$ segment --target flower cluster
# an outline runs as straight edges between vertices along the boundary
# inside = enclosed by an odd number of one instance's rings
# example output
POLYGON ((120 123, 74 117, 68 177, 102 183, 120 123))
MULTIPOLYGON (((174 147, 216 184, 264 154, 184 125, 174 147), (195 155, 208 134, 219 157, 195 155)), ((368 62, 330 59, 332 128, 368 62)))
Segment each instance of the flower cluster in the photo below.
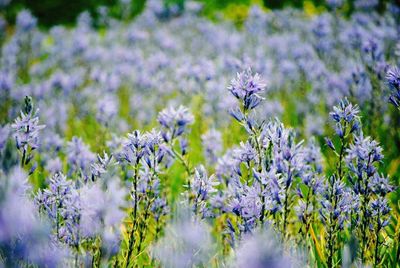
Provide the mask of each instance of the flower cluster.
MULTIPOLYGON (((87 12, 80 15, 74 27, 58 26, 43 30, 29 11, 20 11, 14 26, 0 22, 0 267, 160 267, 327 267, 354 266, 395 267, 399 261, 398 195, 399 115, 388 103, 400 108, 398 56, 399 7, 379 2, 380 13, 376 13, 377 1, 354 1, 347 16, 340 13, 348 8, 344 0, 327 1, 328 9, 310 16, 308 11, 287 9, 265 12, 258 6, 251 7, 247 17, 234 25, 222 18, 212 24, 205 18, 198 3, 160 4, 160 0, 149 0, 137 20, 121 22, 107 15, 115 12, 102 7, 96 17, 87 12), (25 98, 22 110, 16 105, 25 98)), ((121 12, 127 12, 130 1, 121 1, 121 12)))

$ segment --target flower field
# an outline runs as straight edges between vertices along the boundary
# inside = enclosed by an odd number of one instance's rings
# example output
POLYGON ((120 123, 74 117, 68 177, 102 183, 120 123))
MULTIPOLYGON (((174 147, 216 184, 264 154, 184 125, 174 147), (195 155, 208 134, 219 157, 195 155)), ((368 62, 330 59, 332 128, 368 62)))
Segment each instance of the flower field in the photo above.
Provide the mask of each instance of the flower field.
POLYGON ((88 13, 82 13, 73 27, 59 26, 43 29, 29 10, 20 11, 13 26, 0 19, 0 267, 277 267, 400 267, 400 43, 400 6, 386 2, 385 10, 379 13, 375 9, 378 1, 354 0, 354 11, 349 15, 340 12, 342 1, 329 1, 326 10, 314 14, 298 9, 267 10, 257 5, 252 6, 243 22, 237 24, 222 16, 214 21, 202 15, 202 7, 196 2, 187 2, 183 13, 166 8, 157 0, 150 0, 141 14, 133 20, 115 20, 103 10, 96 20, 88 13))

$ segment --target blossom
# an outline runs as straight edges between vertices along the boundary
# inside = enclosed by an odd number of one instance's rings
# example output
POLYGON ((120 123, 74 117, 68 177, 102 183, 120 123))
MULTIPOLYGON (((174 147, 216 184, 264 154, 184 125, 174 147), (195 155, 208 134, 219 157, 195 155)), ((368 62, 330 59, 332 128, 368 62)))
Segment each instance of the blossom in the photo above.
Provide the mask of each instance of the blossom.
POLYGON ((243 102, 244 110, 249 110, 253 109, 258 106, 262 99, 262 97, 258 94, 264 91, 266 86, 265 82, 261 79, 260 75, 257 73, 253 75, 252 70, 249 68, 241 73, 237 73, 237 77, 231 81, 231 83, 228 89, 232 94, 236 98, 243 102))
POLYGON ((400 106, 400 71, 398 67, 395 66, 388 69, 386 76, 387 83, 388 83, 391 90, 391 94, 389 98, 389 100, 395 107, 399 108, 400 106))
POLYGON ((330 115, 334 121, 338 122, 338 123, 342 121, 342 120, 348 123, 350 123, 357 119, 357 117, 359 113, 359 109, 357 105, 353 105, 346 99, 342 99, 344 100, 341 100, 338 106, 334 106, 333 108, 333 112, 330 113, 330 115))
POLYGON ((183 209, 178 216, 177 220, 168 225, 165 230, 165 235, 161 240, 157 242, 153 249, 155 256, 161 263, 164 267, 187 267, 187 268, 199 265, 207 265, 211 260, 213 249, 210 230, 206 223, 192 218, 187 210, 183 209))
POLYGON ((137 165, 146 153, 146 138, 138 129, 127 135, 126 141, 125 139, 123 150, 124 158, 127 162, 132 164, 137 165))
POLYGON ((287 267, 296 267, 297 265, 301 266, 295 258, 291 256, 286 255, 283 250, 281 245, 277 241, 275 234, 270 230, 259 230, 253 234, 249 234, 245 237, 236 251, 235 266, 240 268, 249 267, 259 268, 266 267, 270 268, 287 267))
POLYGON ((20 115, 14 122, 11 126, 15 133, 15 139, 18 147, 22 150, 27 150, 29 146, 30 148, 34 149, 38 148, 39 144, 39 133, 45 126, 39 124, 39 119, 36 115, 37 111, 35 113, 31 111, 25 114, 22 110, 20 115))
POLYGON ((30 11, 26 10, 23 10, 18 13, 16 20, 17 29, 23 31, 23 32, 27 32, 35 28, 37 23, 37 19, 33 17, 30 11))
POLYGON ((79 170, 84 171, 88 169, 95 159, 95 155, 91 152, 88 146, 83 142, 81 138, 74 136, 71 141, 67 143, 67 146, 66 150, 68 162, 72 167, 73 172, 74 171, 78 171, 79 170))
POLYGON ((187 126, 193 123, 194 119, 193 115, 189 111, 186 107, 180 105, 177 109, 170 107, 165 109, 160 112, 157 118, 159 122, 164 129, 162 135, 165 141, 168 142, 181 135, 186 131, 187 126))
POLYGON ((214 129, 211 129, 202 135, 202 144, 204 149, 204 153, 207 161, 211 164, 216 162, 218 154, 221 153, 221 152, 223 148, 222 137, 220 132, 214 129))
POLYGON ((217 192, 216 186, 220 184, 216 179, 214 175, 208 176, 204 166, 199 166, 199 167, 195 169, 195 174, 191 185, 193 190, 196 194, 198 196, 202 199, 200 200, 204 200, 209 196, 207 195, 213 193, 217 192))
POLYGON ((0 190, 3 194, 0 203, 0 247, 2 254, 2 258, 0 265, 11 266, 9 267, 19 266, 23 263, 27 265, 50 266, 59 266, 68 255, 68 251, 55 243, 52 242, 50 238, 51 230, 48 222, 40 219, 35 206, 31 199, 28 198, 29 192, 26 183, 26 175, 21 169, 14 169, 7 177, 0 174, 1 179, 0 190), (10 182, 4 185, 5 180, 10 182))

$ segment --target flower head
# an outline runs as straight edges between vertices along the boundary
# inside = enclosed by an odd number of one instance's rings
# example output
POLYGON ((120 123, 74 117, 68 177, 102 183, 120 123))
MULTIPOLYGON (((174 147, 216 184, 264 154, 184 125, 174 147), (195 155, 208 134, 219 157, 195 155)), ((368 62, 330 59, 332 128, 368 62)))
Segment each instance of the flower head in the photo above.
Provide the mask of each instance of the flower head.
POLYGON ((266 85, 264 81, 263 81, 258 73, 253 75, 251 68, 249 68, 241 73, 237 73, 237 77, 231 81, 231 83, 228 89, 232 94, 235 97, 239 100, 243 102, 244 110, 250 110, 255 108, 260 103, 263 98, 260 96, 258 94, 265 90, 266 85))

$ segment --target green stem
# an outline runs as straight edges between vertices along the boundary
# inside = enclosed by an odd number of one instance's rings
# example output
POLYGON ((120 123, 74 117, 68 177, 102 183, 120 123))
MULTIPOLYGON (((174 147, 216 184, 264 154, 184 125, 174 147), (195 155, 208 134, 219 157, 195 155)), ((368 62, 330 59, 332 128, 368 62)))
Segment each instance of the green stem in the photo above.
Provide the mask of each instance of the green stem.
POLYGON ((136 164, 134 170, 134 178, 133 182, 134 186, 134 208, 132 217, 133 225, 129 233, 129 235, 128 239, 129 239, 127 256, 126 258, 125 267, 128 267, 133 251, 134 238, 133 238, 136 227, 137 217, 138 200, 137 193, 137 183, 139 170, 138 169, 138 164, 136 164))

